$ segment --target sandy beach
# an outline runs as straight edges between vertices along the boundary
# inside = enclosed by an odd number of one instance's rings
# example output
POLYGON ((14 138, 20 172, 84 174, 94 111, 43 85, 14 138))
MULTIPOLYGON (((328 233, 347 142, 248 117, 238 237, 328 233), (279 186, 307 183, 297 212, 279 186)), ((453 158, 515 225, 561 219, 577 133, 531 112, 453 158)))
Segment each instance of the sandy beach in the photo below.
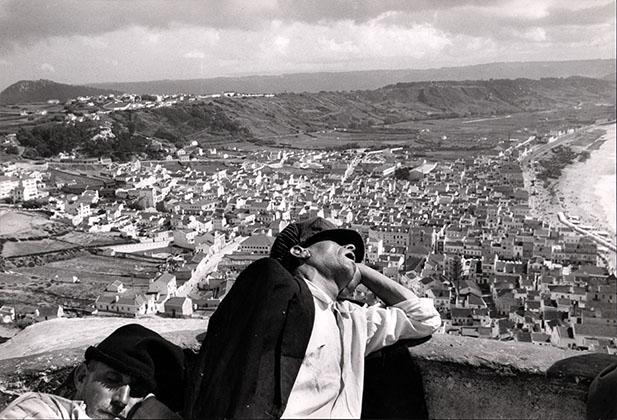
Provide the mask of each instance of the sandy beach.
MULTIPOLYGON (((600 147, 594 150, 588 148, 591 155, 585 162, 576 162, 563 169, 561 177, 551 185, 555 194, 551 194, 544 188, 537 185, 537 195, 531 199, 532 215, 548 221, 552 224, 559 224, 556 215, 560 210, 570 216, 579 217, 581 225, 593 226, 597 230, 606 232, 615 243, 617 230, 616 201, 616 153, 615 124, 599 127, 607 132, 603 137, 604 141, 600 147)), ((615 265, 615 256, 613 252, 612 259, 615 265)))
POLYGON ((596 150, 591 151, 591 157, 584 162, 578 162, 565 168, 558 182, 556 190, 558 199, 562 198, 561 204, 566 213, 572 216, 578 216, 583 224, 591 225, 598 229, 605 230, 615 239, 616 229, 616 171, 615 124, 606 127, 605 142, 596 150))

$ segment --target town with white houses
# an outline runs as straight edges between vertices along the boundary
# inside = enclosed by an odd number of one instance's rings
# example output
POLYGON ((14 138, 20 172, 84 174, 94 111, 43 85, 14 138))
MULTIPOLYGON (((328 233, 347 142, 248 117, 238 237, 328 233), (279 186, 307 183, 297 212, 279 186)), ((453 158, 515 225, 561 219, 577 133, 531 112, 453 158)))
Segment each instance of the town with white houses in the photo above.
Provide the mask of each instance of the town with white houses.
MULTIPOLYGON (((512 147, 487 155, 448 161, 430 161, 403 148, 375 150, 358 149, 338 151, 295 150, 244 151, 231 148, 202 150, 196 143, 174 151, 170 160, 119 163, 108 160, 81 161, 98 165, 98 173, 76 171, 70 156, 36 165, 5 163, 0 167, 0 199, 25 209, 30 201, 37 200, 40 209, 76 231, 97 234, 116 232, 124 243, 92 248, 89 252, 119 258, 129 258, 156 263, 159 271, 128 281, 111 279, 92 302, 82 304, 82 316, 137 316, 204 317, 218 306, 239 273, 253 261, 267 256, 276 235, 290 222, 320 216, 361 232, 366 243, 366 263, 421 295, 433 299, 444 319, 440 333, 496 340, 511 340, 550 346, 617 354, 617 283, 609 249, 565 224, 552 224, 530 216, 529 194, 518 159, 526 150, 512 147), (412 168, 404 177, 395 176, 401 167, 412 168)), ((67 316, 61 305, 37 309, 31 316, 38 320, 67 316)), ((2 302, 0 321, 13 322, 22 315, 9 302, 2 302)), ((354 298, 373 304, 377 299, 360 286, 354 298)))

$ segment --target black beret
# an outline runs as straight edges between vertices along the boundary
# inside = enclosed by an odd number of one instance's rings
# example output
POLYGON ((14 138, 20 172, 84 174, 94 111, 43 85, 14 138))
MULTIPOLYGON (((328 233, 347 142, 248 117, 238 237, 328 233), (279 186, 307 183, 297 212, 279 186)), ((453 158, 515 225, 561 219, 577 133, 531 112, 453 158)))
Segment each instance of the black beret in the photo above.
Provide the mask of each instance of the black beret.
POLYGON ((356 247, 354 253, 356 262, 361 262, 364 257, 364 243, 360 234, 354 230, 337 228, 332 222, 320 217, 316 217, 305 221, 293 223, 287 226, 284 230, 280 232, 271 248, 270 257, 276 259, 286 268, 291 272, 297 267, 298 263, 289 251, 294 245, 307 246, 325 240, 330 240, 342 245, 352 244, 356 247))
POLYGON ((85 357, 86 361, 95 360, 102 362, 121 373, 130 375, 132 379, 131 387, 133 396, 144 396, 150 393, 154 393, 158 400, 174 411, 181 411, 185 378, 185 357, 182 349, 151 330, 138 324, 128 324, 117 329, 95 347, 91 346, 86 350, 85 357))

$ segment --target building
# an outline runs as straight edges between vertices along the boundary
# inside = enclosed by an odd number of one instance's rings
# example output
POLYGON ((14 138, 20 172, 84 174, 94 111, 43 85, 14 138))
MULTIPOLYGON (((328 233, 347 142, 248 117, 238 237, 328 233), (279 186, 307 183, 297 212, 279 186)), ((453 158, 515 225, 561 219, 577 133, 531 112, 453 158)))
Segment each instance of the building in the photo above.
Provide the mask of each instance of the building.
POLYGON ((121 294, 127 291, 127 290, 123 284, 120 280, 114 280, 114 281, 106 286, 105 291, 110 293, 121 294))
POLYGON ((15 188, 19 185, 19 179, 15 177, 7 176, 0 176, 0 199, 4 199, 12 197, 12 193, 15 188))
POLYGON ((176 318, 177 317, 191 317, 193 313, 193 304, 191 298, 184 296, 186 297, 172 297, 167 300, 164 304, 164 311, 165 315, 176 318))
POLYGON ((249 237, 241 243, 239 250, 240 252, 250 254, 268 256, 273 243, 274 243, 274 238, 271 236, 260 234, 249 237))
POLYGON ((158 313, 164 313, 165 309, 164 304, 169 298, 175 296, 177 292, 177 280, 175 275, 168 273, 163 273, 155 279, 151 280, 146 294, 152 306, 152 310, 148 304, 148 312, 158 313))
POLYGON ((35 309, 34 314, 34 318, 38 321, 42 321, 54 319, 63 317, 64 313, 63 309, 61 305, 54 304, 48 305, 50 304, 41 304, 35 309))
POLYGON ((133 296, 121 296, 116 303, 116 311, 122 314, 132 316, 145 315, 147 312, 147 303, 148 301, 145 296, 140 294, 133 296))
POLYGON ((433 299, 434 305, 437 309, 449 309, 451 302, 451 293, 450 289, 433 288, 426 291, 426 297, 433 299))
POLYGON ((613 342, 617 343, 617 326, 613 325, 607 325, 584 323, 586 324, 576 324, 572 326, 574 339, 576 346, 580 348, 591 348, 598 345, 598 340, 604 339, 613 341, 613 342))
POLYGON ((15 308, 11 306, 3 305, 1 306, 0 307, 0 323, 10 323, 15 321, 15 308))
POLYGON ((39 197, 36 179, 32 178, 21 178, 18 184, 11 192, 12 198, 14 202, 21 202, 26 201, 33 200, 39 197))

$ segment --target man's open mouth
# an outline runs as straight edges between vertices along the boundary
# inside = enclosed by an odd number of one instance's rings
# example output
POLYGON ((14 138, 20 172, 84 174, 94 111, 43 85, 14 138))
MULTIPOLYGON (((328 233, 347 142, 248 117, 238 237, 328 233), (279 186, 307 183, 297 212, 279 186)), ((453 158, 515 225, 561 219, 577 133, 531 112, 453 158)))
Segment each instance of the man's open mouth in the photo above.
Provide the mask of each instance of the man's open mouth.
POLYGON ((344 254, 344 256, 352 260, 353 261, 355 261, 355 255, 352 250, 347 250, 344 254))

